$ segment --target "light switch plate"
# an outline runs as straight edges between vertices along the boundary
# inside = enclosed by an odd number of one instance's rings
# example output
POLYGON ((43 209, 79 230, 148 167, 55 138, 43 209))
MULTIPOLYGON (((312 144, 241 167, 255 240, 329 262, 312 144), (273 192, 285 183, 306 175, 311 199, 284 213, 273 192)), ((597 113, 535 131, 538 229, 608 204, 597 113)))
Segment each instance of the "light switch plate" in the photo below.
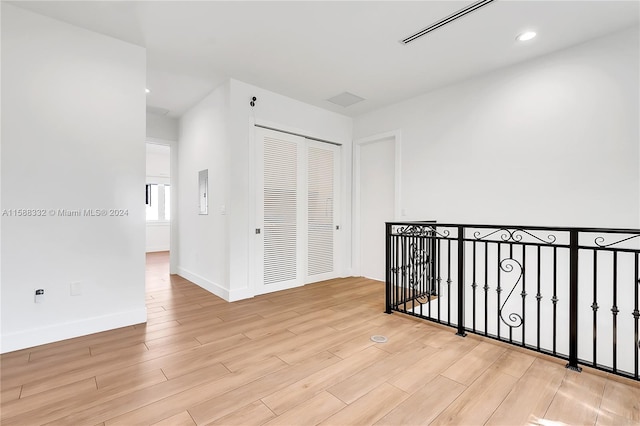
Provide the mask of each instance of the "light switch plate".
POLYGON ((73 296, 78 296, 82 295, 82 286, 80 282, 74 282, 70 283, 70 295, 73 296))

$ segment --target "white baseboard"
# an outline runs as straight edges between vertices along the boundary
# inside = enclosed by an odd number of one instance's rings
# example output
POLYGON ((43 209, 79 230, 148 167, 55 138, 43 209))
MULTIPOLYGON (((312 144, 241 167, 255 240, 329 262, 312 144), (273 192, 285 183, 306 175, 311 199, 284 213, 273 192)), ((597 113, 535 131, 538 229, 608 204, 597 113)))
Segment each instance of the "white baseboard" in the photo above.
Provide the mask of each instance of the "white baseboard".
POLYGON ((243 288, 245 289, 231 290, 230 292, 230 296, 228 301, 231 302, 237 301, 254 297, 255 295, 253 291, 248 288, 243 288))
POLYGON ((158 252, 169 251, 171 247, 167 246, 150 246, 152 247, 147 247, 146 250, 147 253, 154 252, 158 252))
POLYGON ((145 307, 139 309, 96 317, 46 326, 8 334, 3 334, 1 338, 0 353, 5 353, 49 343, 68 339, 146 322, 147 318, 147 312, 145 307))
POLYGON ((231 301, 230 298, 229 290, 216 283, 210 281, 205 278, 182 267, 178 265, 177 270, 177 275, 181 276, 186 279, 196 284, 206 290, 227 301, 231 301))

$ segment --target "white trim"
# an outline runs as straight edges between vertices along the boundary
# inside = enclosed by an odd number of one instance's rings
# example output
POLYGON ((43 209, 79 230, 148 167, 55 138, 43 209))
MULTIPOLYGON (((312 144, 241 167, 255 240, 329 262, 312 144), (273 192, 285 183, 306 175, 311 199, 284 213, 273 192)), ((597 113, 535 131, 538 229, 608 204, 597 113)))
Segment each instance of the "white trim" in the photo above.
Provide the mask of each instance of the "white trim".
POLYGON ((164 252, 169 251, 170 248, 166 246, 153 246, 151 247, 147 247, 146 249, 146 253, 160 252, 164 252))
POLYGON ((157 176, 147 175, 145 181, 146 179, 146 184, 160 184, 167 185, 171 186, 170 181, 171 183, 170 177, 164 176, 157 176))
POLYGON ((257 228, 256 209, 256 154, 256 133, 254 108, 248 118, 248 124, 249 128, 248 133, 248 157, 247 161, 248 169, 248 211, 249 227, 247 251, 247 289, 238 290, 247 294, 247 298, 255 296, 258 291, 258 280, 256 268, 256 235, 254 230, 257 228))
POLYGON ((246 288, 230 290, 229 294, 229 298, 228 302, 233 302, 250 298, 253 298, 255 295, 252 289, 248 287, 244 287, 246 288))
POLYGON ((179 247, 178 242, 179 238, 178 217, 178 191, 178 141, 164 139, 151 137, 145 137, 145 143, 168 146, 170 147, 170 174, 169 183, 171 187, 171 199, 170 242, 170 266, 169 270, 170 274, 174 274, 178 273, 178 269, 179 247))
POLYGON ((159 145, 170 145, 177 144, 177 141, 166 139, 151 137, 146 137, 145 140, 146 142, 159 145))
POLYGON ((230 292, 229 290, 214 282, 210 281, 205 278, 182 267, 178 265, 177 270, 177 274, 182 277, 188 280, 215 295, 227 301, 231 301, 230 298, 230 292))
POLYGON ((171 222, 166 220, 146 220, 146 225, 149 226, 170 226, 171 222))
POLYGON ((355 140, 353 146, 353 213, 352 220, 353 228, 352 233, 353 237, 352 244, 353 249, 352 264, 352 271, 354 275, 359 276, 361 275, 360 218, 360 166, 361 146, 377 142, 386 139, 393 139, 395 150, 394 173, 394 220, 400 220, 402 207, 401 202, 401 129, 392 131, 376 134, 355 140))
POLYGON ((41 327, 31 329, 14 333, 3 334, 0 353, 5 353, 49 343, 87 335, 137 324, 145 323, 147 319, 147 313, 146 308, 143 308, 106 315, 41 327))

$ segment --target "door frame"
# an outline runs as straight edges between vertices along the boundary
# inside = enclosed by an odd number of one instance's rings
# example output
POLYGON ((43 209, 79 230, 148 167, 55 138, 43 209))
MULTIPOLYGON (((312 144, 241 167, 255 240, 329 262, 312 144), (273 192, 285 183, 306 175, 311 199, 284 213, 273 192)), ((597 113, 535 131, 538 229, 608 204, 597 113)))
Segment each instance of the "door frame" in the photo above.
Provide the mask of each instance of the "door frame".
POLYGON ((354 184, 353 195, 353 254, 352 258, 353 270, 355 276, 361 276, 361 246, 360 242, 361 234, 361 202, 360 198, 361 194, 361 183, 360 179, 361 165, 361 147, 388 139, 393 139, 395 156, 394 161, 394 220, 398 220, 401 216, 401 132, 399 129, 387 132, 380 133, 357 139, 354 141, 353 170, 353 180, 354 184))
POLYGON ((170 237, 170 255, 169 274, 178 274, 178 269, 179 247, 178 243, 179 239, 178 218, 178 142, 165 139, 150 137, 145 137, 145 143, 167 146, 170 148, 170 174, 171 200, 170 237))

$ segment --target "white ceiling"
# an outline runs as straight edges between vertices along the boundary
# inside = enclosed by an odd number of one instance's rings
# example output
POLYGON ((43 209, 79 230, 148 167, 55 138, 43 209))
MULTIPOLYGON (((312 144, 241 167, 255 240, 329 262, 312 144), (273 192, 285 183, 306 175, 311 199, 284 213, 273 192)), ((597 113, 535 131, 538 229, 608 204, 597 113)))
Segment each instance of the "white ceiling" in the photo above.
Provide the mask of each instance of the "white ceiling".
POLYGON ((399 40, 471 3, 467 1, 157 1, 19 1, 12 4, 82 27, 145 47, 147 51, 148 105, 168 110, 171 116, 178 117, 214 88, 230 77, 312 104, 350 116, 355 116, 472 76, 538 56, 638 24, 640 14, 639 1, 583 1, 499 0, 408 45, 402 45, 399 40), (367 99, 345 109, 326 100, 345 91, 367 99), (525 29, 535 29, 540 36, 528 43, 515 42, 515 37, 525 29))

